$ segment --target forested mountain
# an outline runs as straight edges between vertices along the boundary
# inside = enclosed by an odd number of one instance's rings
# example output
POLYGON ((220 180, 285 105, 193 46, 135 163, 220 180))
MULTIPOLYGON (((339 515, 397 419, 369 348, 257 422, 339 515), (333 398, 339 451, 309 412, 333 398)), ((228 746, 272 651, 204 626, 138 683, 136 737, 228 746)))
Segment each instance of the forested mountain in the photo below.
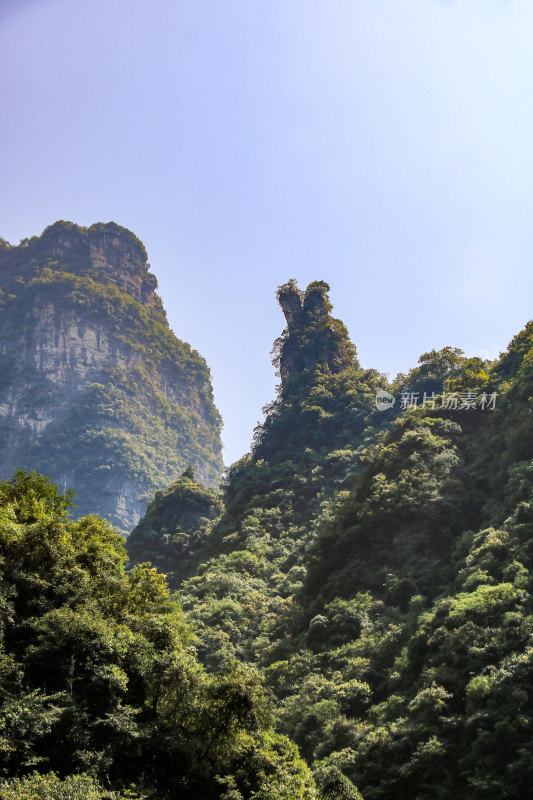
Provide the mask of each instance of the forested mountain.
MULTIPOLYGON (((199 639, 197 654, 214 675, 235 659, 259 668, 273 705, 277 729, 292 738, 311 767, 324 798, 356 797, 358 789, 366 800, 429 798, 494 798, 528 796, 533 767, 532 624, 533 460, 533 325, 528 325, 494 364, 468 358, 452 347, 423 354, 418 366, 389 386, 377 372, 361 369, 343 324, 331 317, 326 284, 313 283, 302 293, 292 280, 278 291, 288 326, 274 348, 281 381, 278 395, 255 434, 251 453, 228 470, 223 491, 224 511, 203 540, 203 551, 180 561, 189 577, 178 583, 188 618, 199 639), (387 389, 397 400, 388 411, 376 410, 376 389, 387 389)), ((169 558, 173 532, 167 529, 167 541, 159 540, 169 558)))
POLYGON ((168 583, 174 587, 178 586, 182 578, 190 572, 195 554, 201 554, 211 528, 210 522, 218 517, 224 506, 219 492, 202 485, 195 480, 192 467, 188 467, 179 478, 166 490, 159 490, 150 504, 144 516, 128 537, 127 544, 130 561, 134 564, 149 560, 158 570, 166 575, 168 583))
POLYGON ((0 486, 3 650, 1 679, 5 697, 0 712, 4 796, 12 798, 143 796, 152 800, 215 798, 222 800, 443 800, 529 797, 533 771, 533 422, 533 322, 514 338, 503 356, 490 364, 451 347, 425 353, 416 367, 390 384, 376 371, 362 369, 344 325, 332 317, 327 284, 315 281, 302 292, 292 280, 277 292, 288 325, 273 349, 281 386, 255 433, 251 452, 227 470, 221 493, 200 484, 189 467, 166 490, 159 490, 126 544, 131 562, 124 568, 122 544, 108 526, 92 516, 72 523, 67 516, 68 500, 43 478, 21 474, 0 486), (384 390, 396 400, 385 407, 375 401, 384 390))
POLYGON ((62 488, 75 487, 79 515, 97 511, 127 533, 136 524, 155 491, 167 485, 191 464, 206 485, 218 480, 222 469, 219 415, 214 405, 209 370, 199 354, 170 331, 160 298, 156 295, 157 280, 149 270, 145 248, 131 232, 113 223, 94 225, 86 229, 62 220, 47 228, 40 237, 24 240, 17 248, 0 239, 0 448, 2 455, 0 478, 7 479, 16 468, 34 469, 52 477, 62 488))

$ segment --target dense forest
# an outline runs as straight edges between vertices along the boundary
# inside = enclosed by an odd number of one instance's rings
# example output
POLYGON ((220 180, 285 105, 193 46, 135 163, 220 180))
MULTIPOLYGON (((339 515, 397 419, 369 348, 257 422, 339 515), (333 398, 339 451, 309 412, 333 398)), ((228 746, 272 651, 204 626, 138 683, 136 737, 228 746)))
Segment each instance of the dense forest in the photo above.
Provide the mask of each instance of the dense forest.
POLYGON ((188 467, 170 487, 158 492, 125 543, 109 524, 92 515, 74 521, 69 515, 70 498, 43 476, 20 471, 0 486, 0 591, 2 704, 0 710, 1 797, 23 800, 43 798, 218 798, 222 800, 448 800, 528 797, 533 776, 533 578, 533 323, 528 324, 494 363, 467 357, 453 346, 423 354, 415 368, 389 383, 376 371, 362 368, 344 325, 332 316, 327 283, 313 282, 303 291, 291 280, 277 291, 288 324, 273 349, 281 386, 254 435, 251 452, 227 470, 220 491, 203 486, 188 467), (396 402, 384 411, 375 405, 378 391, 387 390, 396 402))

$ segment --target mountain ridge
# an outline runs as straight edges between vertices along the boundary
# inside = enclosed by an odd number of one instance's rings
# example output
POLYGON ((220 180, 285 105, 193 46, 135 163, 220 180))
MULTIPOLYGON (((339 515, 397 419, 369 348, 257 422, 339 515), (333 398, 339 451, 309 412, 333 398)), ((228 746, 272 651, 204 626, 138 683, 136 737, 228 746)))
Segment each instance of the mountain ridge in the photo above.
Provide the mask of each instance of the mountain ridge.
MULTIPOLYGON (((533 616, 533 425, 533 326, 530 322, 495 362, 465 357, 457 347, 423 353, 416 368, 389 383, 376 371, 360 369, 343 325, 331 317, 326 284, 317 281, 302 293, 292 280, 277 291, 288 325, 274 347, 274 361, 282 379, 277 398, 265 408, 265 419, 256 431, 250 453, 228 469, 223 487, 224 510, 203 539, 203 550, 181 564, 190 571, 177 581, 187 615, 198 638, 197 653, 207 669, 218 675, 235 658, 260 670, 273 705, 277 730, 295 741, 326 798, 363 797, 367 800, 451 800, 457 796, 477 800, 528 795, 533 766, 530 731, 533 720, 532 620, 533 616), (375 406, 378 388, 396 396, 397 403, 383 412, 375 406), (306 294, 314 296, 305 311, 306 294)), ((152 544, 157 540, 157 520, 151 516, 152 544)))

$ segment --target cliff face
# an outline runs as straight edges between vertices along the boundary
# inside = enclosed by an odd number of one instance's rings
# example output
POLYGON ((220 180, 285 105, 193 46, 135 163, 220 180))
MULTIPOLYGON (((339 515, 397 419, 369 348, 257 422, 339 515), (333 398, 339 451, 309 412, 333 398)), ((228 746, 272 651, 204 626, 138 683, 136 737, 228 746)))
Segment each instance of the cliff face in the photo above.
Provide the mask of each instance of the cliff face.
POLYGON ((8 478, 16 468, 34 469, 50 476, 63 487, 72 486, 77 494, 78 513, 98 512, 125 531, 136 525, 154 491, 168 485, 191 463, 201 481, 210 485, 221 473, 220 418, 213 402, 209 371, 203 359, 170 331, 142 243, 130 232, 112 223, 84 228, 60 221, 16 248, 3 243, 0 252, 0 443, 1 454, 0 479, 8 478))
POLYGON ((300 291, 294 279, 278 288, 277 297, 286 319, 287 326, 281 337, 276 341, 277 360, 283 391, 286 392, 294 381, 300 381, 317 369, 326 369, 333 374, 338 373, 355 363, 356 351, 342 322, 331 316, 332 307, 328 297, 329 285, 321 280, 310 283, 305 291, 300 291))

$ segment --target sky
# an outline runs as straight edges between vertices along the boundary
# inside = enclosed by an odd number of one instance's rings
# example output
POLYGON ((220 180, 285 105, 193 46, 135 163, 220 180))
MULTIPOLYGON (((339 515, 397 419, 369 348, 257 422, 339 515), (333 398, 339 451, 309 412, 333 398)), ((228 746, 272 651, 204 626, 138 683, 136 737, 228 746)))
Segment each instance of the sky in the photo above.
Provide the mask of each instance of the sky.
POLYGON ((495 358, 533 315, 533 2, 527 0, 228 0, 0 0, 0 236, 15 244, 61 218, 83 225, 112 220, 130 229, 145 243, 172 329, 204 356, 212 372, 215 401, 224 419, 224 459, 229 465, 247 451, 262 407, 274 398, 277 379, 270 361, 271 346, 285 325, 274 295, 277 286, 295 277, 302 288, 315 279, 329 282, 335 315, 346 323, 362 364, 393 376, 414 367, 421 353, 449 345, 486 358, 495 358))

